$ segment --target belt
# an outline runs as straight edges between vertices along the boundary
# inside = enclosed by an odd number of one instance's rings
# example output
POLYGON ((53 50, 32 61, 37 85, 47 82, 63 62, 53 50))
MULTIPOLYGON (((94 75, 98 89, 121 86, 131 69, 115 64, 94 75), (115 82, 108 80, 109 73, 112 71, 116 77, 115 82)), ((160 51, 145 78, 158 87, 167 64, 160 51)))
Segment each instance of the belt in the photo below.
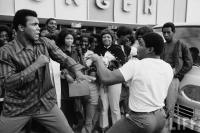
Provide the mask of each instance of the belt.
POLYGON ((149 112, 136 112, 131 110, 129 113, 131 115, 132 114, 136 114, 140 115, 145 114, 152 114, 158 112, 156 111, 160 111, 164 109, 162 108, 149 112))

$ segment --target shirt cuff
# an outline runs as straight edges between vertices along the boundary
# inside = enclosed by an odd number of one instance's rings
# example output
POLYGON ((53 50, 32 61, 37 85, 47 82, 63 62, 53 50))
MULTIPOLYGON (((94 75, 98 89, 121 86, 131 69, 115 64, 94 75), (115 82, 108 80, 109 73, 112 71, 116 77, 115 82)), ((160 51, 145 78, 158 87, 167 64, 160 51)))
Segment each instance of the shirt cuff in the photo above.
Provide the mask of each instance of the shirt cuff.
POLYGON ((84 66, 78 63, 71 58, 66 58, 64 62, 64 66, 69 69, 69 71, 75 72, 76 71, 80 70, 84 68, 84 66))
POLYGON ((76 65, 72 65, 69 69, 74 72, 76 71, 80 71, 81 69, 85 68, 83 65, 79 64, 74 64, 76 65))

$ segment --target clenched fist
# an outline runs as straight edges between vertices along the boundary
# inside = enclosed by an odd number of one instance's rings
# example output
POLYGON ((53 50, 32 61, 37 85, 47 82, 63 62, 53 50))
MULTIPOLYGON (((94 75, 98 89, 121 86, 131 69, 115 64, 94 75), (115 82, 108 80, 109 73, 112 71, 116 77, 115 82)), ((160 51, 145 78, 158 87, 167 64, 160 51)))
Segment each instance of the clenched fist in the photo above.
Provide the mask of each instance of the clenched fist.
POLYGON ((45 55, 41 55, 36 59, 35 63, 40 67, 41 67, 49 63, 50 62, 50 58, 45 55))

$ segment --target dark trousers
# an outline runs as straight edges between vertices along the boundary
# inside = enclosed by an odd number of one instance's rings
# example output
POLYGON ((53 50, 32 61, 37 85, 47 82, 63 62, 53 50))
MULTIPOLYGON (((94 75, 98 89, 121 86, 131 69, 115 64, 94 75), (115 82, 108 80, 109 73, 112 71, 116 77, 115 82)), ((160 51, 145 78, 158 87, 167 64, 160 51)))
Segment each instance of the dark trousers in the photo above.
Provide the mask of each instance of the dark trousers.
POLYGON ((77 125, 78 123, 78 121, 76 117, 76 114, 75 107, 76 109, 75 104, 75 98, 68 98, 66 99, 62 99, 61 102, 61 109, 63 112, 65 116, 68 121, 70 126, 72 127, 73 125, 77 125))

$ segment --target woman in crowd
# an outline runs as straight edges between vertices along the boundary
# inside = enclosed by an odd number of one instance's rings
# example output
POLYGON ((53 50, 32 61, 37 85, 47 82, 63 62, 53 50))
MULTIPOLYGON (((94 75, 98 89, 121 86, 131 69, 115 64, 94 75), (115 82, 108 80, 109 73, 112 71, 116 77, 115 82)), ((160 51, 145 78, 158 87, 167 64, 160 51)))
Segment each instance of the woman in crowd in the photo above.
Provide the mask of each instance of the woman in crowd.
MULTIPOLYGON (((121 84, 117 84, 109 86, 102 85, 100 92, 102 103, 103 105, 100 118, 100 127, 102 130, 106 130, 109 126, 108 115, 108 109, 110 105, 110 107, 112 120, 112 124, 113 124, 120 119, 121 119, 121 117, 119 105, 121 90, 121 84)), ((101 43, 96 47, 95 51, 98 55, 105 56, 105 54, 109 52, 115 59, 109 62, 105 63, 110 70, 113 70, 119 68, 120 65, 125 63, 125 57, 123 52, 119 45, 115 45, 114 43, 115 41, 115 37, 113 31, 108 29, 104 29, 101 33, 100 39, 101 37, 101 43)))
MULTIPOLYGON (((75 98, 69 97, 69 88, 68 84, 69 82, 73 82, 73 79, 76 77, 72 77, 75 75, 70 75, 72 74, 68 72, 67 69, 64 69, 61 63, 61 108, 63 112, 68 120, 70 126, 73 127, 78 124, 78 121, 76 117, 75 105, 75 98)), ((64 29, 62 29, 58 36, 56 43, 62 50, 65 53, 69 56, 71 57, 78 62, 82 61, 81 60, 81 58, 79 57, 77 52, 73 43, 74 41, 74 34, 72 30, 64 29)))

